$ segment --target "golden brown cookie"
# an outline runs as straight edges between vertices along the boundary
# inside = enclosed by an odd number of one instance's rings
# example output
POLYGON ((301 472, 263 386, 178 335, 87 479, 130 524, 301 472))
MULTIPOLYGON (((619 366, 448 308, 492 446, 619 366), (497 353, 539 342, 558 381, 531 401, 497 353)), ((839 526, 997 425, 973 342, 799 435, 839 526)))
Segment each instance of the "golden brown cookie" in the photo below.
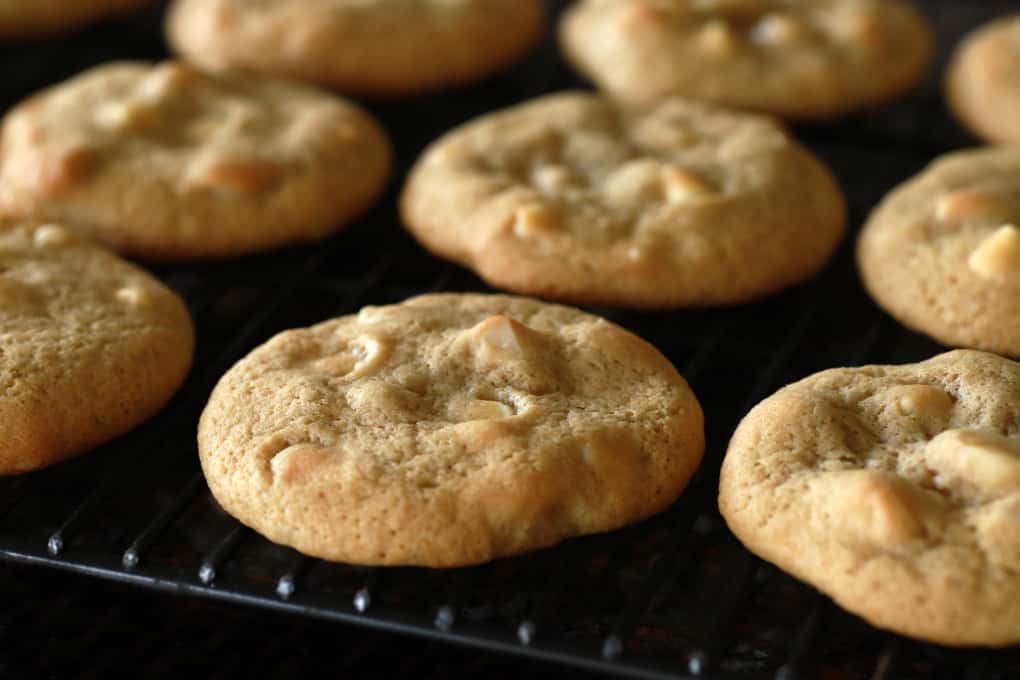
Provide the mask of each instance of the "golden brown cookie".
POLYGON ((944 644, 997 646, 1020 643, 1020 415, 1020 364, 983 352, 953 351, 919 364, 828 370, 786 387, 751 410, 732 437, 721 471, 719 505, 732 531, 753 552, 822 590, 845 608, 880 627, 944 644))
POLYGON ((181 300, 155 278, 59 225, 0 222, 0 442, 0 474, 18 473, 43 467, 83 452, 132 429, 158 411, 166 403, 184 379, 192 359, 194 341, 191 317, 181 300))
POLYGON ((737 303, 764 296, 812 276, 824 265, 843 234, 845 219, 844 198, 829 171, 769 118, 728 111, 688 100, 670 99, 648 110, 625 110, 594 94, 567 93, 552 95, 477 119, 447 134, 428 149, 412 171, 401 199, 405 224, 427 249, 474 269, 493 285, 521 293, 579 302, 649 307, 737 303))
POLYGON ((967 37, 956 50, 948 70, 946 86, 948 102, 955 115, 975 134, 989 141, 1003 143, 1020 143, 1020 15, 998 19, 984 26, 967 37))
POLYGON ((863 283, 877 302, 899 321, 948 345, 978 348, 1020 357, 1020 164, 1020 150, 1004 148, 974 150, 950 154, 933 162, 925 171, 893 191, 873 212, 858 241, 857 256, 863 283))
POLYGON ((608 531, 665 509, 676 499, 699 463, 704 445, 702 411, 684 380, 654 347, 609 322, 574 309, 506 296, 442 294, 416 297, 397 305, 363 308, 360 313, 277 335, 236 364, 217 385, 201 418, 198 439, 203 471, 214 495, 224 509, 271 540, 326 559, 365 564, 447 567, 471 564, 548 546, 575 535, 608 531))
POLYGON ((269 0, 176 0, 170 10, 167 23, 168 38, 176 50, 192 61, 210 68, 238 67, 316 83, 350 93, 389 95, 431 90, 472 81, 516 62, 541 34, 544 21, 540 0, 269 0))
POLYGON ((150 4, 153 0, 0 0, 0 38, 16 38, 39 35, 82 26, 110 15, 150 4))
POLYGON ((323 238, 366 209, 380 195, 390 168, 389 142, 377 124, 354 104, 305 86, 252 75, 204 73, 179 62, 157 64, 117 63, 100 66, 30 98, 7 114, 0 130, 0 213, 19 218, 65 222, 75 225, 122 252, 153 259, 205 258, 242 254, 323 238))
POLYGON ((907 0, 581 0, 565 13, 560 28, 561 45, 570 62, 609 94, 629 103, 649 104, 675 94, 794 119, 827 118, 880 103, 901 93, 919 80, 931 56, 931 35, 926 23, 907 0))

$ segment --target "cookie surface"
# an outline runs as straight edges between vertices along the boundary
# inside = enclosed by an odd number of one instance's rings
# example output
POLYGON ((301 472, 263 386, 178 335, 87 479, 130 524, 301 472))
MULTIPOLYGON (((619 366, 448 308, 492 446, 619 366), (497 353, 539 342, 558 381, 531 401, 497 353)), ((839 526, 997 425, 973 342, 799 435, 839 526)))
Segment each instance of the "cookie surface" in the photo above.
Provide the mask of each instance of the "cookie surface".
POLYGON ((876 301, 903 324, 925 333, 947 345, 977 348, 1020 357, 1020 156, 1020 151, 1005 148, 973 150, 946 155, 932 163, 926 170, 890 193, 875 209, 861 233, 857 247, 858 264, 864 284, 876 301))
POLYGON ((19 218, 65 222, 76 225, 120 251, 156 260, 228 256, 273 248, 324 237, 367 208, 382 191, 389 169, 390 155, 388 139, 372 119, 353 104, 311 88, 252 75, 210 75, 178 62, 158 64, 118 63, 97 67, 21 103, 5 117, 0 135, 0 213, 19 218))
POLYGON ((440 88, 477 79, 515 62, 538 38, 545 24, 540 0, 179 0, 170 9, 166 28, 172 46, 191 61, 212 68, 237 67, 317 83, 346 92, 362 94, 399 94, 440 88))
POLYGON ((722 469, 719 504, 732 531, 753 552, 831 595, 840 605, 880 627, 949 645, 1004 645, 1020 642, 1020 475, 1020 364, 983 352, 955 351, 918 364, 827 370, 785 388, 752 409, 733 435, 722 469))
POLYGON ((675 94, 794 119, 830 117, 883 102, 910 87, 922 74, 932 52, 929 28, 910 3, 900 0, 581 0, 564 14, 560 28, 560 41, 567 58, 602 89, 618 99, 633 103, 647 104, 675 94))
POLYGON ((412 171, 402 197, 403 222, 427 249, 474 269, 493 285, 521 293, 581 302, 651 307, 736 303, 760 297, 812 276, 823 266, 844 232, 845 214, 843 198, 829 171, 769 118, 729 112, 692 101, 671 99, 649 110, 627 111, 594 94, 569 93, 552 95, 477 119, 447 134, 427 149, 412 171))
POLYGON ((163 407, 183 380, 191 362, 195 338, 190 315, 180 299, 155 278, 61 226, 0 222, 0 440, 0 474, 20 473, 49 465, 94 447, 135 427, 163 407))
POLYGON ((946 92, 951 111, 975 134, 989 141, 1004 143, 1020 143, 1020 15, 998 19, 982 27, 967 37, 956 50, 947 73, 946 92))
POLYGON ((0 38, 16 38, 48 33, 78 27, 100 19, 112 14, 152 4, 152 0, 95 0, 79 1, 57 0, 0 0, 0 38))
POLYGON ((353 563, 445 567, 470 564, 548 546, 575 535, 607 531, 667 508, 676 498, 699 463, 704 443, 701 409, 683 379, 657 349, 607 321, 573 309, 507 296, 439 294, 415 297, 398 305, 364 308, 360 313, 277 335, 234 366, 217 385, 201 418, 198 440, 203 469, 214 496, 227 511, 268 538, 314 556, 353 563))

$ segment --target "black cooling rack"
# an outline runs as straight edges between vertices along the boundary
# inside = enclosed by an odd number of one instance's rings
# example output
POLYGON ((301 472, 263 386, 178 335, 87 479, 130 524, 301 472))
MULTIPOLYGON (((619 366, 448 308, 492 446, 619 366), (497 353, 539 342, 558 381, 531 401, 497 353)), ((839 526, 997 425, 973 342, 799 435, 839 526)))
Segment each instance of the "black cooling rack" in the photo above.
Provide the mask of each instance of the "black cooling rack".
MULTIPOLYGON (((223 514, 211 499, 199 472, 194 437, 198 415, 215 381, 235 360, 279 330, 434 290, 488 290, 473 274, 425 255, 399 227, 394 206, 400 179, 423 145, 453 125, 496 107, 579 84, 563 67, 551 40, 517 69, 479 85, 432 97, 368 104, 392 133, 399 155, 397 180, 385 201, 351 228, 322 244, 228 262, 156 267, 157 273, 187 299, 199 329, 196 368, 180 394, 160 416, 129 435, 79 459, 30 475, 0 479, 0 560, 73 572, 156 590, 453 643, 559 665, 630 677, 786 678, 1020 678, 1020 651, 954 651, 883 633, 838 609, 829 600, 750 555, 729 535, 714 506, 720 460, 735 423, 751 406, 783 384, 829 366, 921 360, 943 349, 889 320, 866 298, 855 275, 850 238, 820 278, 762 303, 738 308, 649 313, 594 309, 653 342, 681 369, 705 406, 709 446, 702 469, 673 509, 644 523, 612 534, 575 539, 559 547, 466 570, 374 569, 324 563, 267 542, 223 514)), ((939 29, 941 59, 927 84, 896 105, 830 123, 801 127, 795 132, 834 168, 850 199, 852 224, 859 225, 880 196, 940 153, 974 143, 946 116, 938 81, 947 50, 963 32, 990 17, 1020 10, 1020 2, 941 0, 921 4, 939 29)), ((159 35, 160 9, 62 39, 21 44, 0 49, 0 108, 92 64, 116 58, 157 58, 165 54, 159 35)))

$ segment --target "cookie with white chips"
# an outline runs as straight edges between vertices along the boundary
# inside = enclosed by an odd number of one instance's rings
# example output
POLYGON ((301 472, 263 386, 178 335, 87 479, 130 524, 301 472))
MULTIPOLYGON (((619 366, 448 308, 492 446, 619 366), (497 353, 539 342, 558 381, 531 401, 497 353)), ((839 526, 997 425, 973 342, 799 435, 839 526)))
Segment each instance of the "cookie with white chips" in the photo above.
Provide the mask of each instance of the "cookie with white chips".
POLYGON ((951 110, 975 134, 991 142, 1002 143, 1020 143, 1020 14, 998 19, 981 27, 966 37, 956 49, 946 75, 946 94, 951 110))
POLYGON ((719 506, 731 530, 751 551, 822 590, 843 607, 882 628, 948 645, 1006 646, 1020 642, 1020 428, 1020 364, 992 354, 961 349, 918 364, 832 369, 784 388, 755 407, 740 424, 731 440, 721 471, 719 506))
POLYGON ((675 94, 792 119, 812 119, 830 117, 885 102, 911 86, 922 76, 932 53, 930 29, 909 1, 901 0, 581 0, 565 12, 560 25, 560 39, 565 54, 574 65, 610 95, 626 102, 647 104, 675 94))
POLYGON ((183 302, 157 279, 60 225, 0 221, 0 442, 0 474, 20 473, 43 467, 83 452, 124 433, 153 415, 168 401, 184 379, 191 363, 195 341, 191 318, 183 302))
POLYGON ((551 95, 476 119, 446 134, 428 148, 412 170, 402 195, 402 214, 407 227, 428 250, 472 268, 493 285, 520 293, 563 300, 647 308, 738 303, 762 297, 810 277, 823 268, 846 228, 844 199, 830 171, 773 120, 675 97, 644 110, 624 108, 603 97, 583 92, 551 95))
POLYGON ((1020 151, 1008 148, 990 148, 953 153, 939 158, 917 176, 893 191, 874 211, 860 234, 857 249, 858 265, 867 290, 881 306, 902 323, 945 344, 983 349, 1020 358, 1020 151))
POLYGON ((200 420, 198 439, 202 466, 211 491, 225 510, 271 540, 326 559, 365 564, 446 567, 474 564, 552 545, 572 536, 611 530, 665 509, 676 500, 700 461, 704 445, 703 413, 685 381, 655 348, 618 326, 582 311, 523 298, 466 294, 426 295, 277 335, 236 364, 218 383, 200 420))
POLYGON ((7 114, 0 129, 0 213, 17 218, 66 222, 84 230, 119 251, 151 259, 184 259, 237 255, 318 239, 335 231, 370 206, 383 190, 390 166, 390 144, 381 128, 355 104, 306 86, 248 74, 209 74, 182 63, 115 63, 99 66, 29 98, 7 114))

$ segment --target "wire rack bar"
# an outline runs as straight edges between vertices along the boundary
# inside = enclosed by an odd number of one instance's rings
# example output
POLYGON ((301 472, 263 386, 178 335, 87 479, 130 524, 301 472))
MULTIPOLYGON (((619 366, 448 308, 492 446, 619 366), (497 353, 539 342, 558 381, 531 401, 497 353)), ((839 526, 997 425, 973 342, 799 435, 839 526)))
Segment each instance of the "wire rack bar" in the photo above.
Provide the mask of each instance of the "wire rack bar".
POLYGON ((170 525, 194 500, 205 486, 204 477, 201 472, 195 472, 172 502, 166 509, 156 515, 150 522, 132 541, 122 555, 122 564, 127 569, 133 569, 137 567, 146 551, 170 525))
POLYGON ((248 528, 236 522, 233 527, 222 537, 213 550, 202 559, 198 572, 198 578, 201 583, 207 586, 212 586, 217 576, 219 568, 226 562, 241 542, 248 534, 248 528))

